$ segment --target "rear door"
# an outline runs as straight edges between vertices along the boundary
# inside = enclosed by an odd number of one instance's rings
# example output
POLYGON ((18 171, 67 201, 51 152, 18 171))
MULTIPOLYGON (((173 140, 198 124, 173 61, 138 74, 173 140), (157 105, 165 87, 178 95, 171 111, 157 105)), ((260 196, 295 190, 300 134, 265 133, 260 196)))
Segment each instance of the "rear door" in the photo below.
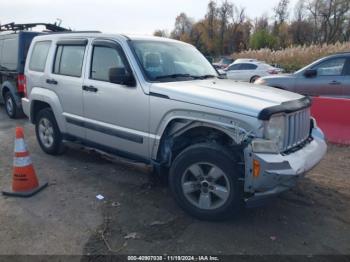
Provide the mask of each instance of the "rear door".
POLYGON ((257 71, 257 67, 259 67, 255 64, 249 63, 244 63, 243 65, 242 63, 240 70, 241 68, 241 80, 243 81, 250 82, 251 78, 256 75, 259 76, 258 72, 257 71))
POLYGON ((32 49, 28 63, 28 65, 25 70, 26 79, 27 83, 27 90, 30 94, 31 89, 35 87, 42 88, 46 86, 46 82, 48 69, 49 66, 47 61, 51 60, 49 58, 50 49, 52 52, 52 41, 48 40, 42 41, 37 41, 33 44, 32 49))
POLYGON ((334 57, 321 62, 315 65, 311 69, 317 70, 317 75, 314 77, 307 77, 302 75, 297 79, 295 91, 302 94, 314 96, 320 96, 343 97, 344 84, 345 86, 347 77, 343 75, 343 71, 346 61, 346 57, 334 57))
POLYGON ((58 95, 65 119, 66 119, 66 129, 69 134, 81 138, 85 138, 85 130, 81 124, 82 122, 83 114, 82 93, 84 58, 86 53, 86 49, 88 41, 87 39, 72 39, 68 40, 60 40, 56 42, 54 53, 52 54, 53 58, 49 61, 54 61, 47 77, 45 80, 45 84, 47 88, 53 91, 58 95))

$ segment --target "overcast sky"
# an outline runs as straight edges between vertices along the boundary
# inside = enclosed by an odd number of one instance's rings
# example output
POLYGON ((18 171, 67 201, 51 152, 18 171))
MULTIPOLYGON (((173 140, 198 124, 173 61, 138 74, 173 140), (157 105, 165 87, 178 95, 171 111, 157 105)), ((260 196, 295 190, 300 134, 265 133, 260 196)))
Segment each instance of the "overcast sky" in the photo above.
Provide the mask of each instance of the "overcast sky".
MULTIPOLYGON (((109 33, 147 34, 151 34, 157 29, 167 29, 169 32, 173 27, 175 18, 180 12, 184 12, 189 16, 197 20, 204 17, 209 0, 55 0, 0 0, 0 22, 3 24, 11 22, 21 23, 40 22, 54 22, 58 18, 63 20, 62 26, 66 26, 76 30, 98 30, 109 33)), ((253 18, 265 13, 272 17, 273 12, 273 8, 278 2, 278 0, 233 0, 232 2, 240 7, 246 7, 246 11, 249 17, 253 18)), ((291 11, 298 0, 291 0, 290 9, 291 11)), ((219 5, 222 0, 217 0, 219 5)))

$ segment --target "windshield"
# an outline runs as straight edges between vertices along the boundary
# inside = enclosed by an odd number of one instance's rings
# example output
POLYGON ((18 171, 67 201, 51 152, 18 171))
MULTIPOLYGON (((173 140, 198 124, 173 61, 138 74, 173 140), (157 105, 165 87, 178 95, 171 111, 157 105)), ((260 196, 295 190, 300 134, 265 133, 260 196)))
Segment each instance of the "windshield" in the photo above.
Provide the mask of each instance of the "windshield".
POLYGON ((140 65, 147 79, 152 82, 159 82, 182 81, 197 79, 204 79, 218 76, 216 71, 208 61, 197 49, 190 45, 184 43, 153 41, 136 40, 130 42, 135 52, 140 65))

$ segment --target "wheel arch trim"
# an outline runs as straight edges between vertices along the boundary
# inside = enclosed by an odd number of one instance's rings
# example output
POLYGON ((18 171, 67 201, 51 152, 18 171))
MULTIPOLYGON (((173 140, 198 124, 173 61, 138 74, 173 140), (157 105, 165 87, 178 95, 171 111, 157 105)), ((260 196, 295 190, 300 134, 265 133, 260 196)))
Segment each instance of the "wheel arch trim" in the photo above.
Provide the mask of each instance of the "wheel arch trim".
POLYGON ((6 81, 2 83, 1 88, 1 96, 0 101, 3 101, 4 103, 4 89, 8 89, 14 98, 16 103, 17 107, 20 107, 21 105, 21 100, 19 96, 17 94, 17 88, 14 83, 15 82, 10 81, 6 81))
POLYGON ((59 98, 56 94, 56 93, 50 90, 43 88, 37 87, 33 87, 30 94, 30 120, 33 124, 34 122, 34 108, 35 102, 43 102, 48 104, 52 110, 54 114, 57 124, 61 132, 64 133, 66 130, 65 121, 63 115, 63 111, 59 98))
POLYGON ((176 137, 194 128, 203 127, 215 129, 227 135, 237 144, 241 144, 244 140, 250 136, 254 136, 254 128, 250 126, 245 122, 239 119, 235 119, 227 117, 211 114, 201 112, 191 111, 177 110, 169 113, 164 117, 160 124, 158 128, 157 134, 160 139, 156 139, 152 146, 151 156, 154 160, 158 159, 158 155, 160 151, 161 147, 162 141, 168 129, 171 128, 172 123, 178 123, 178 127, 175 127, 176 137))

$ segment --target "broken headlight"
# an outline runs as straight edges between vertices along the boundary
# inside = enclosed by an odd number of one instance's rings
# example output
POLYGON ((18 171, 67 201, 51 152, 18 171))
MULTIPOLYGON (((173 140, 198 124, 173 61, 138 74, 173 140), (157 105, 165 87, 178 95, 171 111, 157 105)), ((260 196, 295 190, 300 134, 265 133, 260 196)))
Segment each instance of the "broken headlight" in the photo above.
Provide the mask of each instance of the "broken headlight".
POLYGON ((257 138, 252 141, 252 148, 254 152, 261 153, 278 153, 283 150, 283 146, 285 135, 286 130, 285 115, 277 115, 271 117, 269 121, 264 122, 263 133, 263 138, 257 138))
POLYGON ((286 119, 284 115, 277 115, 271 117, 270 120, 265 123, 264 134, 264 138, 271 141, 275 143, 279 151, 283 150, 283 146, 286 130, 286 119))

